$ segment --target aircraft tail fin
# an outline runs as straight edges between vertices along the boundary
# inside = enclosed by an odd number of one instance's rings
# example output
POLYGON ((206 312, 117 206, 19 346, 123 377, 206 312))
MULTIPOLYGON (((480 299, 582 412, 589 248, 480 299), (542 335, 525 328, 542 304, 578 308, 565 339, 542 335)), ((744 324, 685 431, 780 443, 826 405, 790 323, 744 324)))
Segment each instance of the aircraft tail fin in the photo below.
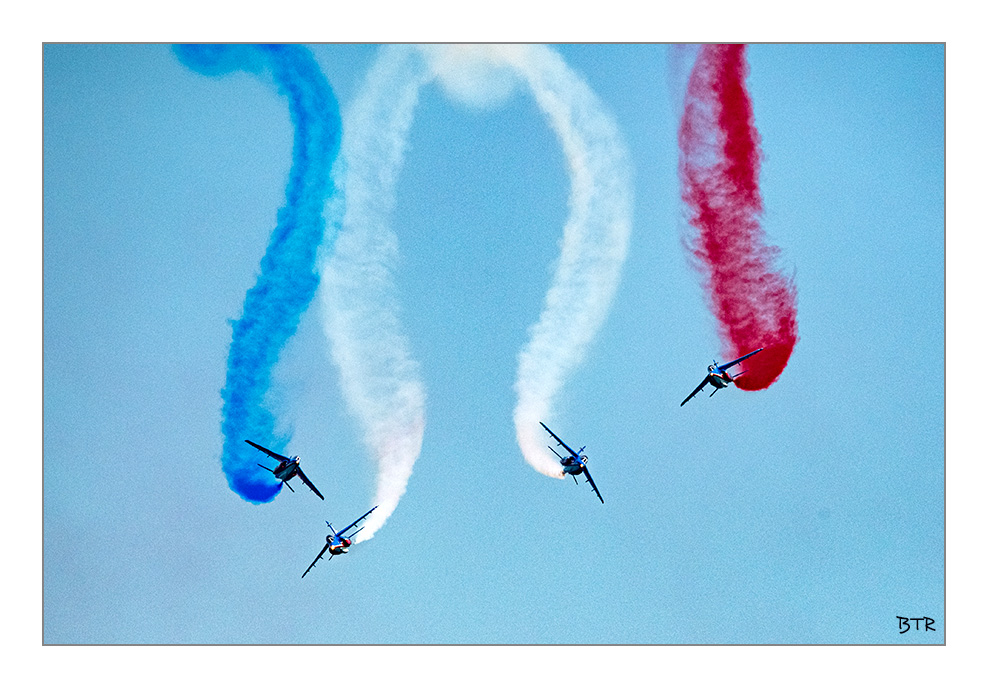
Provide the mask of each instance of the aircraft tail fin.
POLYGON ((287 487, 288 487, 290 491, 294 493, 295 491, 287 481, 283 481, 283 484, 287 487))
POLYGON ((557 452, 552 446, 547 446, 552 451, 562 460, 565 458, 557 452))
POLYGON ((267 467, 258 463, 257 465, 262 468, 270 472, 270 473, 274 473, 274 471, 267 467))

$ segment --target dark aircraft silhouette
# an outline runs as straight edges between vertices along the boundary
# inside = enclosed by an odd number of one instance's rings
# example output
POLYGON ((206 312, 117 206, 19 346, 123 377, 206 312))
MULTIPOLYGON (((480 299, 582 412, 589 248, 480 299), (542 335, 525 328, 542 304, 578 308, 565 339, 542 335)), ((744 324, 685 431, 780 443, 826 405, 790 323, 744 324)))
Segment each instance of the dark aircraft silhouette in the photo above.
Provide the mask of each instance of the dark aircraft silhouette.
POLYGON ((583 473, 602 503, 605 503, 591 476, 586 466, 587 456, 582 453, 586 446, 580 448, 580 451, 576 452, 569 447, 544 424, 540 422, 544 429, 562 446, 571 454, 567 457, 562 456, 550 445, 550 449, 559 457, 565 473, 571 475, 577 484, 576 476, 583 473))
POLYGON ((336 532, 332 531, 333 527, 327 520, 326 525, 331 529, 331 533, 326 536, 326 544, 312 563, 303 574, 303 579, 328 549, 331 561, 333 556, 347 553, 349 548, 352 544, 352 537, 365 527, 359 529, 351 534, 346 535, 347 531, 355 526, 370 515, 378 506, 375 506, 361 517, 348 526, 341 530, 336 532))
POLYGON ((266 466, 259 464, 257 465, 272 473, 275 477, 283 482, 285 486, 294 492, 288 482, 292 477, 298 475, 303 482, 321 499, 325 499, 323 496, 306 476, 299 465, 300 457, 296 456, 289 458, 281 455, 248 440, 244 440, 250 445, 279 461, 278 466, 273 470, 266 466))
POLYGON ((725 364, 720 364, 715 360, 713 364, 708 366, 708 374, 697 388, 681 403, 681 407, 701 390, 706 384, 710 383, 715 389, 710 396, 713 396, 718 390, 726 387, 733 382, 738 376, 733 378, 726 370, 759 352, 764 348, 759 348, 735 360, 725 364))

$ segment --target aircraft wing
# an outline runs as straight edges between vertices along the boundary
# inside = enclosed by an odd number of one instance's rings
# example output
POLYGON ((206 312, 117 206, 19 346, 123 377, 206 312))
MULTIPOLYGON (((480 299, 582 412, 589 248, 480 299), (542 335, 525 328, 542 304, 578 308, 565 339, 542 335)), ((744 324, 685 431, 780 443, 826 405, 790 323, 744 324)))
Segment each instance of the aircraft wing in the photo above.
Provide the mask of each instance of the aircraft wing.
POLYGON ((592 488, 599 498, 603 505, 604 501, 591 476, 590 473, 585 464, 584 469, 584 473, 586 477, 592 488))
POLYGON ((543 423, 540 422, 544 429, 562 446, 575 458, 579 458, 579 455, 565 443, 543 423))
MULTIPOLYGON (((311 564, 307 569, 302 576, 303 579, 316 563, 323 555, 327 551, 329 547, 329 543, 326 543, 315 560, 311 564)), ((330 560, 333 556, 331 553, 330 560)))
POLYGON ((701 391, 708 382, 710 376, 706 376, 699 386, 697 386, 683 402, 681 402, 681 407, 700 391, 701 391))
POLYGON ((303 472, 299 466, 297 469, 297 473, 301 479, 320 499, 325 499, 322 495, 314 485, 307 477, 303 472))
POLYGON ((763 350, 763 348, 759 348, 733 361, 726 364, 721 365, 720 368, 724 370, 737 364, 759 352, 763 350))
POLYGON ((343 537, 346 531, 347 531, 355 526, 370 515, 378 506, 375 506, 361 517, 356 520, 351 524, 335 534, 336 536, 343 537))
POLYGON ((280 461, 292 461, 286 457, 272 451, 249 440, 244 441, 259 450, 276 459, 280 461))

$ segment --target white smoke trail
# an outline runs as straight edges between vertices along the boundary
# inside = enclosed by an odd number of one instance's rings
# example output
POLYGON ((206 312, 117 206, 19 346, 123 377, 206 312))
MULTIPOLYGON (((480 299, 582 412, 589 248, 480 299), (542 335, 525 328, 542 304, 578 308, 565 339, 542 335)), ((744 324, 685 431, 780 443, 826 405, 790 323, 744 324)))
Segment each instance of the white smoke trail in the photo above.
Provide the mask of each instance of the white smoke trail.
POLYGON ((550 418, 553 400, 567 375, 583 360, 587 346, 603 322, 617 286, 629 239, 631 206, 630 177, 627 155, 615 126, 585 83, 551 49, 540 46, 426 46, 417 51, 404 46, 385 46, 354 106, 344 113, 342 152, 334 175, 347 207, 333 256, 324 264, 322 286, 326 330, 341 374, 344 396, 364 427, 365 441, 378 459, 377 509, 358 540, 369 540, 397 506, 422 445, 425 390, 400 328, 391 274, 397 255, 397 240, 387 223, 395 201, 395 184, 420 87, 436 78, 449 94, 470 105, 483 106, 506 97, 518 77, 527 84, 561 142, 571 175, 570 216, 564 228, 560 259, 539 320, 520 356, 516 388, 519 398, 514 415, 518 442, 527 461, 542 474, 563 478, 558 461, 547 451, 539 421, 550 418))
POLYGON ((388 223, 395 201, 395 186, 419 90, 427 75, 414 51, 403 46, 384 47, 356 101, 345 111, 341 152, 334 170, 335 183, 345 202, 344 216, 332 255, 323 265, 320 291, 324 308, 324 329, 330 341, 333 358, 340 370, 342 390, 347 403, 362 425, 365 443, 379 463, 374 511, 357 540, 369 540, 395 509, 405 489, 415 461, 420 452, 425 421, 424 410, 425 394, 417 363, 412 359, 398 319, 399 310, 391 275, 398 256, 397 240, 388 223))

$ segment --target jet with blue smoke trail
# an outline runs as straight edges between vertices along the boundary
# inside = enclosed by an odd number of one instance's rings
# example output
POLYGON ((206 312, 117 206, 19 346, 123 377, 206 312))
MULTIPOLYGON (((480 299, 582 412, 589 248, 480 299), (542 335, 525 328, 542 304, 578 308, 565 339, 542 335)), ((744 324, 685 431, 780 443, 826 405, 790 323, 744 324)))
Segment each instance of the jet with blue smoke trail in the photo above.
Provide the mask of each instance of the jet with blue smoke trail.
MULTIPOLYGON (((281 449, 288 439, 275 436, 273 415, 263 402, 270 386, 272 370, 286 341, 296 332, 300 318, 316 292, 319 281, 314 266, 318 250, 325 237, 324 205, 335 190, 329 173, 339 151, 341 123, 337 99, 310 51, 300 46, 285 45, 176 45, 173 52, 186 67, 213 78, 240 70, 271 77, 280 94, 287 99, 294 130, 292 163, 286 190, 286 205, 281 208, 255 284, 246 294, 242 317, 234 322, 225 386, 222 391, 224 441, 221 463, 231 489, 252 503, 268 503, 281 490, 282 482, 260 469, 243 441, 247 438, 264 438, 269 445, 281 449)), ((339 223, 329 220, 334 234, 339 223)))
POLYGON ((370 519, 361 540, 369 540, 393 512, 404 491, 421 448, 425 421, 425 387, 398 318, 398 301, 392 276, 398 255, 398 239, 389 225, 396 199, 395 190, 420 89, 435 79, 451 97, 475 107, 503 100, 518 81, 526 84, 557 135, 565 155, 571 179, 570 215, 564 227, 560 258, 542 312, 519 359, 515 421, 518 442, 528 463, 546 475, 563 478, 560 465, 544 448, 538 436, 540 419, 550 417, 553 402, 565 379, 580 362, 606 315, 621 274, 631 226, 631 196, 628 157, 615 125, 586 84, 547 46, 400 46, 383 47, 358 96, 346 112, 341 157, 334 169, 334 179, 347 205, 335 250, 322 267, 321 297, 324 308, 324 324, 348 406, 364 427, 364 441, 379 465, 375 503, 383 508, 370 519))

